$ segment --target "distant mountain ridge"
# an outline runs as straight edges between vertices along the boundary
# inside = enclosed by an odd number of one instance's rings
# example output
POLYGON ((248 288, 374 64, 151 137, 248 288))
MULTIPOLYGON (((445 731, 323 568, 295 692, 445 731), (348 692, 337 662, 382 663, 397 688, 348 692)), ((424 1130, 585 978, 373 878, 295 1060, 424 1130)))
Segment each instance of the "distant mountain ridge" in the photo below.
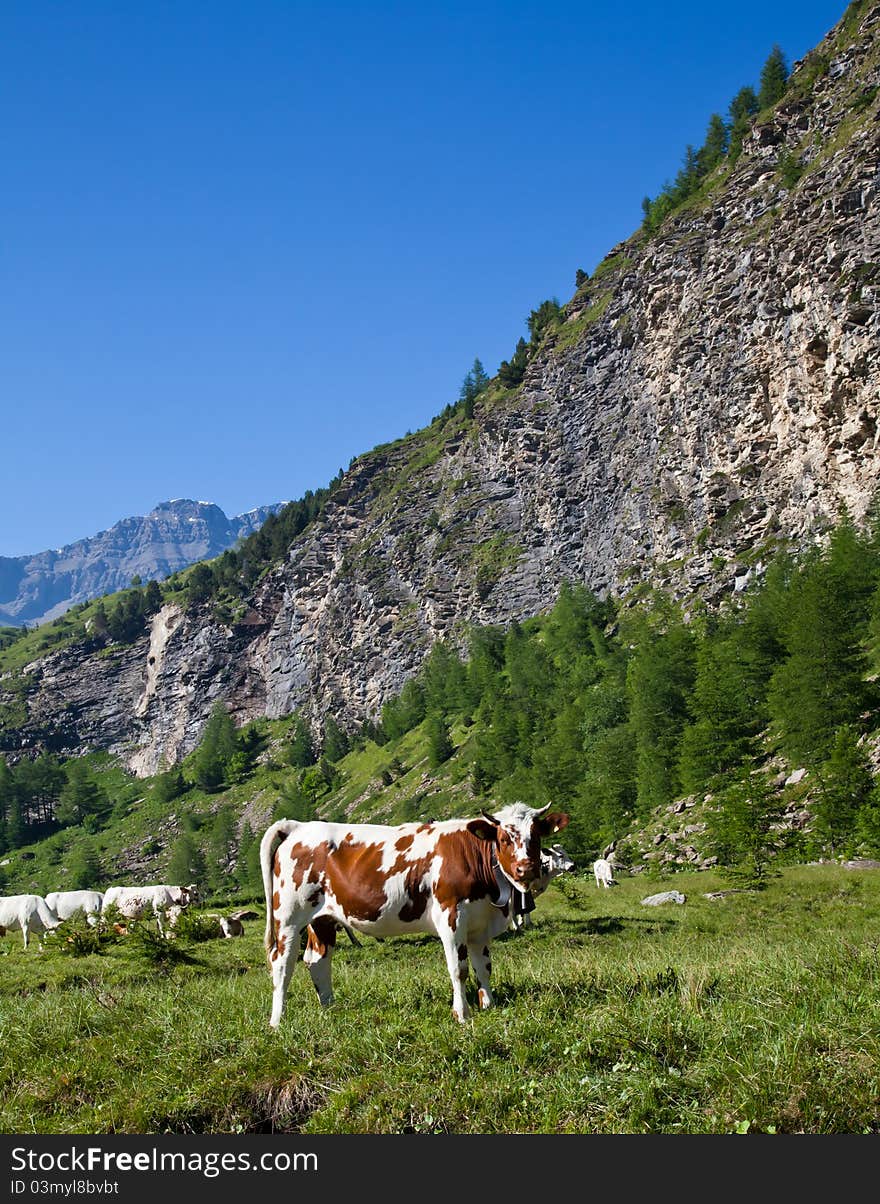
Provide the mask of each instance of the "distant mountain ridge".
POLYGON ((230 518, 214 503, 176 498, 159 504, 148 515, 124 518, 106 530, 58 549, 17 557, 0 557, 0 624, 19 626, 43 622, 57 617, 74 605, 129 586, 133 577, 160 580, 196 562, 217 556, 257 529, 286 503, 269 504, 230 518))

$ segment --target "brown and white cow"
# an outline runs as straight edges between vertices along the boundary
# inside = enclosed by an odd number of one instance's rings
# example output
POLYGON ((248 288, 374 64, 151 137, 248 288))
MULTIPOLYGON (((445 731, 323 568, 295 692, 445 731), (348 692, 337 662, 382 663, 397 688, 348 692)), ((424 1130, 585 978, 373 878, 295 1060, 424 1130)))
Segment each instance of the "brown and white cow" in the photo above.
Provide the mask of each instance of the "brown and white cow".
POLYGON ((489 942, 509 925, 512 890, 526 888, 542 874, 540 839, 566 827, 569 815, 516 803, 491 816, 485 812, 481 818, 386 826, 281 820, 270 827, 262 838, 260 854, 267 909, 266 946, 273 983, 272 1028, 280 1023, 288 984, 299 950, 301 931, 309 928, 304 958, 323 1006, 332 1003, 331 959, 338 923, 373 936, 428 932, 441 938, 453 989, 453 1014, 462 1022, 469 1016, 465 992, 469 958, 478 982, 480 1007, 491 1007, 489 942))

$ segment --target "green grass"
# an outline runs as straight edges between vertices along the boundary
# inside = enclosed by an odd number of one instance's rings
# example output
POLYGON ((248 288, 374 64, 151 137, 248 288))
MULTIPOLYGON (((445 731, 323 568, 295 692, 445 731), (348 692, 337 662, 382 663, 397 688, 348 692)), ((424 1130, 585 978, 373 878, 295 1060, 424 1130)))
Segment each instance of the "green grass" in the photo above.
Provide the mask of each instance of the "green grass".
POLYGON ((493 945, 494 983, 499 1007, 460 1026, 450 1016, 451 991, 439 943, 425 936, 339 946, 334 974, 337 1003, 321 1012, 304 967, 296 967, 280 1031, 268 1030, 270 984, 260 944, 261 923, 251 923, 243 940, 205 942, 188 949, 195 962, 155 969, 124 942, 85 958, 22 949, 20 937, 4 937, 0 1013, 0 1130, 7 1132, 572 1132, 595 1133, 874 1132, 880 1127, 879 875, 821 866, 789 869, 765 891, 708 902, 701 893, 720 886, 713 874, 675 876, 688 902, 654 910, 639 904, 658 882, 624 878, 617 890, 600 892, 586 878, 561 878, 540 901, 532 931, 493 945))

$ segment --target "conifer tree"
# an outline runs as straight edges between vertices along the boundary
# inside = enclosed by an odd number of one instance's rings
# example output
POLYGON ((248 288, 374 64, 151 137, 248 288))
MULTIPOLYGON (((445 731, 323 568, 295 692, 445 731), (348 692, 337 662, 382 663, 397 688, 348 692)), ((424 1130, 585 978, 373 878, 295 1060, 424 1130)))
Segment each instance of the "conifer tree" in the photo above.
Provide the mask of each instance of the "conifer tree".
POLYGON ((527 322, 532 344, 538 344, 546 333, 556 325, 560 319, 561 309, 558 299, 554 297, 544 301, 535 309, 530 312, 527 322))
POLYGON ((303 768, 315 763, 317 758, 312 740, 310 728, 301 715, 297 714, 294 718, 291 733, 291 738, 286 750, 285 758, 288 764, 297 768, 303 768))
POLYGON ((859 716, 875 702, 875 688, 866 681, 868 665, 864 644, 870 612, 870 599, 877 571, 866 540, 859 537, 849 519, 844 518, 833 532, 827 549, 808 556, 794 578, 789 593, 788 620, 784 635, 787 657, 775 671, 769 689, 768 706, 783 747, 791 759, 813 766, 829 755, 836 730, 846 724, 859 722, 859 716))
POLYGON ((90 840, 84 840, 77 843, 69 856, 68 862, 69 878, 69 888, 73 890, 81 890, 94 889, 100 886, 103 880, 103 871, 100 859, 95 848, 94 843, 90 840))
POLYGON ((333 716, 328 714, 324 719, 322 750, 322 755, 330 764, 337 762, 349 751, 350 743, 347 733, 342 729, 333 716))
POLYGON ((5 758, 0 754, 0 853, 4 853, 11 847, 9 839, 9 821, 13 804, 14 778, 5 758))
POLYGON ((92 776, 86 764, 81 759, 75 759, 66 765, 66 781, 60 792, 56 813, 57 820, 63 826, 75 825, 84 823, 88 817, 98 817, 107 807, 107 798, 92 776))
POLYGON ((177 839, 172 849, 168 869, 168 882, 179 885, 187 885, 192 883, 200 887, 206 886, 206 863, 204 855, 189 832, 184 831, 177 839))
POLYGON ((231 806, 223 806, 218 810, 212 821, 207 853, 208 877, 213 889, 217 890, 222 888, 230 872, 230 867, 234 853, 236 835, 234 814, 231 806))
POLYGON ((723 873, 749 887, 760 888, 766 883, 779 840, 773 829, 781 814, 781 803, 774 795, 765 775, 748 763, 731 776, 713 800, 713 809, 707 813, 708 843, 717 857, 723 873))
POLYGON ((697 165, 700 176, 704 176, 712 172, 717 165, 723 160, 727 152, 729 144, 729 131, 722 118, 719 114, 713 113, 710 118, 704 143, 697 155, 697 165))
POLYGON ((223 703, 218 701, 214 706, 193 759, 192 765, 193 779, 196 784, 206 790, 215 790, 221 786, 226 779, 228 763, 237 750, 238 742, 234 724, 223 703))
POLYGON ((524 338, 520 338, 517 343, 515 351, 510 361, 502 361, 499 367, 498 376, 502 385, 507 388, 516 387, 523 379, 528 361, 528 345, 524 338))
POLYGON ((752 119, 759 109, 758 97, 752 87, 747 86, 740 89, 729 106, 730 130, 728 154, 731 162, 735 163, 741 153, 743 141, 749 129, 752 119))
POLYGON ((858 731, 850 725, 843 725, 835 734, 829 757, 818 769, 819 797, 814 806, 814 820, 812 834, 819 843, 822 850, 834 856, 852 852, 857 844, 860 812, 871 804, 874 787, 874 780, 865 749, 859 745, 858 731))
POLYGON ((763 110, 776 104, 784 95, 789 72, 785 57, 778 43, 773 48, 762 69, 759 82, 758 103, 759 110, 763 110))
POLYGON ((161 608, 163 604, 163 600, 161 590, 157 582, 151 579, 147 584, 144 594, 144 610, 146 615, 152 615, 158 612, 161 608))
POLYGON ((672 801, 679 789, 677 766, 681 733, 688 716, 687 701, 694 677, 694 650, 692 633, 679 621, 672 621, 664 634, 644 629, 628 667, 627 684, 630 706, 630 717, 636 748, 637 801, 641 814, 672 801))
POLYGON ((433 711, 428 714, 426 724, 426 731, 428 742, 428 750, 429 764, 434 770, 452 756, 454 749, 449 728, 441 712, 433 711))

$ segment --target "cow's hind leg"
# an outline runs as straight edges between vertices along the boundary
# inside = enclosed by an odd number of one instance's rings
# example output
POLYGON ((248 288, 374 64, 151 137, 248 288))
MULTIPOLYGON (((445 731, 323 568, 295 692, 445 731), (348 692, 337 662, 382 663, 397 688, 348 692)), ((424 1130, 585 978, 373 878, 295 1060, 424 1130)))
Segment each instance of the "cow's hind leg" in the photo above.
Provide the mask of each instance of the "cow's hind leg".
POLYGON ((290 924, 278 924, 274 946, 270 952, 270 962, 273 985, 272 1009, 270 1019, 270 1027, 277 1028, 280 1023, 289 982, 299 951, 300 928, 290 924))
POLYGON ((468 944, 469 957, 479 986, 478 996, 480 1008, 485 1010, 493 1006, 493 1000, 490 987, 491 967, 491 957, 488 942, 478 942, 468 944))
POLYGON ((328 1007, 334 1000, 331 978, 332 970, 331 961, 336 939, 336 921, 327 917, 319 917, 309 924, 306 948, 302 958, 307 965, 322 1007, 328 1007))

